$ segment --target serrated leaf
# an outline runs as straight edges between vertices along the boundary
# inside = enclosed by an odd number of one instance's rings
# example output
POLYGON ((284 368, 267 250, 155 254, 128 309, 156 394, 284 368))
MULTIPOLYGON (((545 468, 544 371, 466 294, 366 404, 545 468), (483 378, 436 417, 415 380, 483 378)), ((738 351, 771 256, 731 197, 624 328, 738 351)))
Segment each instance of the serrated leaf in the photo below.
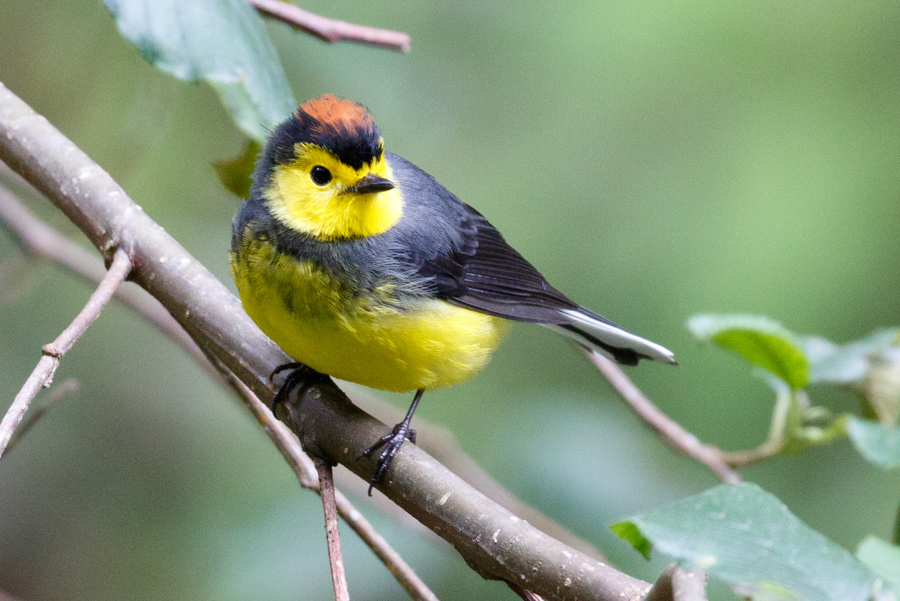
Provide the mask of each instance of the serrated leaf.
POLYGON ((741 315, 724 315, 704 314, 694 316, 688 320, 687 327, 699 339, 713 342, 725 349, 735 352, 748 361, 762 368, 785 381, 788 385, 795 389, 805 388, 809 381, 809 364, 797 338, 777 322, 763 316, 741 315))
POLYGON ((900 547, 891 544, 869 535, 862 541, 857 549, 856 556, 876 574, 882 578, 892 586, 896 592, 900 592, 900 547))
POLYGON ((867 601, 876 577, 853 555, 804 524, 775 497, 755 485, 746 483, 738 485, 722 485, 657 510, 633 517, 616 525, 620 531, 638 530, 638 535, 631 534, 631 540, 645 541, 658 551, 678 559, 684 567, 705 569, 712 575, 749 590, 754 586, 771 598, 782 588, 809 601, 867 601))
POLYGON ((238 127, 253 139, 263 143, 268 131, 289 116, 297 107, 274 47, 259 16, 246 0, 103 0, 112 13, 123 36, 133 43, 147 62, 176 77, 189 81, 207 81, 216 90, 238 127))
POLYGON ((213 166, 220 181, 225 188, 240 198, 245 199, 249 197, 252 181, 251 177, 255 169, 255 162, 262 148, 260 144, 254 140, 248 140, 241 154, 231 159, 223 159, 215 162, 213 166))
POLYGON ((900 426, 890 426, 849 415, 847 422, 847 429, 850 439, 857 451, 871 463, 886 470, 900 466, 900 426))

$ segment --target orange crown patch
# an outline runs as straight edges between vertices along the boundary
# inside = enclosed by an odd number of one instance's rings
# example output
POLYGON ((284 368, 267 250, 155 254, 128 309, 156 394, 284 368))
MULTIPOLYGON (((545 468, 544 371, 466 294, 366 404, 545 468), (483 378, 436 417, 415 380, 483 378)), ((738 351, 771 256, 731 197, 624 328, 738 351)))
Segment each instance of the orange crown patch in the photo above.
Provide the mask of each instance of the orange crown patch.
POLYGON ((319 127, 348 131, 371 129, 374 124, 373 119, 365 107, 351 100, 338 98, 331 94, 326 94, 318 98, 309 100, 300 106, 299 110, 307 114, 320 124, 319 127))

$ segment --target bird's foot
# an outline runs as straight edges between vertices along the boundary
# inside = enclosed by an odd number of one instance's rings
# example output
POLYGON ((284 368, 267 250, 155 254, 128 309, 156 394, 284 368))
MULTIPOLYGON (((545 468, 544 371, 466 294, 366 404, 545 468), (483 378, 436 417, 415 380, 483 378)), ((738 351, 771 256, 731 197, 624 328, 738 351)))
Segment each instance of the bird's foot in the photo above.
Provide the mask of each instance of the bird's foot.
POLYGON ((391 433, 382 437, 374 444, 363 452, 362 457, 371 457, 375 452, 384 447, 377 459, 376 469, 370 479, 370 485, 368 489, 368 495, 372 496, 373 487, 380 482, 385 472, 400 449, 404 441, 409 439, 414 445, 416 440, 416 431, 409 428, 409 423, 406 420, 394 426, 391 433))
POLYGON ((285 402, 292 390, 299 387, 298 394, 302 395, 309 386, 322 381, 329 377, 313 369, 304 364, 297 362, 292 362, 281 365, 274 369, 269 378, 272 383, 279 373, 290 370, 276 394, 272 403, 272 411, 275 413, 279 405, 285 402))

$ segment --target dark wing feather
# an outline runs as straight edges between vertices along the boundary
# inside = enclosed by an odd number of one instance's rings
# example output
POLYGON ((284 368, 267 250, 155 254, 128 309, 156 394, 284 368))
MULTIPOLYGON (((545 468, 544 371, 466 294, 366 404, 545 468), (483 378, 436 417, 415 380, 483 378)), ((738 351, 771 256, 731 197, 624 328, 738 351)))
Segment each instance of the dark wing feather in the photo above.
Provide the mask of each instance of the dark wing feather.
POLYGON ((405 278, 422 282, 428 292, 452 304, 507 319, 541 324, 572 338, 580 344, 624 364, 634 365, 643 357, 674 364, 671 352, 656 344, 629 333, 608 320, 579 306, 549 284, 538 271, 505 241, 503 237, 481 214, 463 203, 427 174, 399 156, 386 153, 399 187, 407 197, 417 199, 404 208, 405 218, 385 235, 393 250, 387 255, 399 260, 397 267, 406 274, 405 278))
POLYGON ((501 234, 477 211, 467 206, 460 224, 461 240, 449 255, 434 258, 420 263, 420 274, 434 279, 439 297, 455 304, 497 316, 520 321, 550 324, 564 324, 569 322, 559 311, 566 309, 579 310, 578 305, 550 285, 534 267, 506 242, 501 234))

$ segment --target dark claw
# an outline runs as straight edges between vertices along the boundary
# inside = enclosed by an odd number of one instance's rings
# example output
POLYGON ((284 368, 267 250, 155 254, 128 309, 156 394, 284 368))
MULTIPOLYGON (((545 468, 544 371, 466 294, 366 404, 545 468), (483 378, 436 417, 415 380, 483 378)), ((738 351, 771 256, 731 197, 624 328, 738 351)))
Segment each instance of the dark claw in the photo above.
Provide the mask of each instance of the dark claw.
POLYGON ((282 372, 288 370, 292 370, 301 369, 307 366, 299 362, 290 362, 281 365, 275 368, 269 377, 269 382, 273 384, 276 376, 282 372))
POLYGON ((414 442, 415 434, 415 430, 410 430, 405 422, 401 422, 394 427, 391 433, 382 437, 374 444, 363 452, 363 457, 370 457, 378 450, 383 447, 385 448, 378 457, 376 468, 370 480, 370 485, 368 491, 368 496, 372 496, 373 487, 379 483, 394 458, 399 451, 404 441, 408 438, 414 442))
POLYGON ((281 365, 274 370, 270 376, 270 382, 274 382, 275 376, 284 371, 290 370, 281 386, 275 396, 272 403, 272 410, 274 414, 278 406, 286 401, 291 391, 299 386, 300 387, 299 394, 301 394, 310 386, 329 377, 299 362, 294 362, 281 365))

